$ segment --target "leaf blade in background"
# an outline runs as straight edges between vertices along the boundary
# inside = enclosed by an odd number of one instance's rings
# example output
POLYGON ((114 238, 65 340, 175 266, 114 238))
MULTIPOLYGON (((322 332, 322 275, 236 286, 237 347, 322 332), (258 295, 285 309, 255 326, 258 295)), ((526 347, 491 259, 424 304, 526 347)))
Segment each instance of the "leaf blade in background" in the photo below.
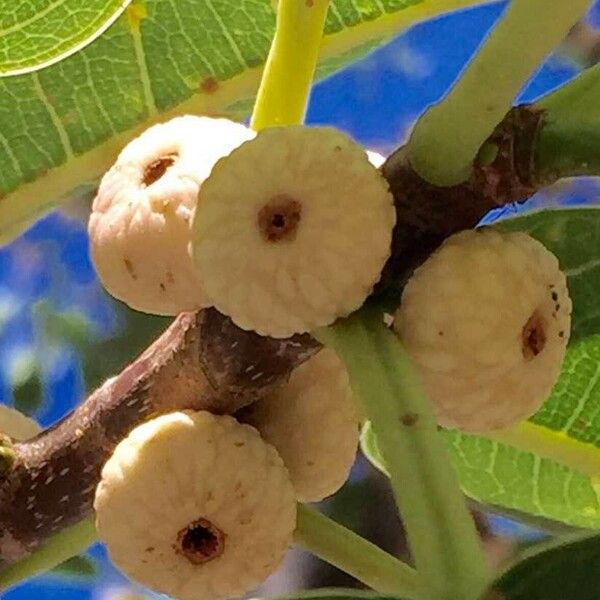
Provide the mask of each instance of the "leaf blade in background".
MULTIPOLYGON (((452 431, 442 431, 447 440, 451 460, 458 473, 462 489, 469 498, 488 506, 493 506, 494 512, 503 513, 513 516, 530 515, 550 522, 563 523, 572 527, 600 529, 600 500, 592 478, 557 462, 483 437, 452 431), (539 500, 540 494, 545 494, 542 504, 539 500)), ((363 429, 361 437, 361 449, 372 464, 385 474, 386 470, 373 432, 368 423, 363 429)))
MULTIPOLYGON (((78 185, 96 180, 111 164, 122 147, 150 124, 182 113, 215 114, 238 118, 248 115, 274 29, 275 17, 269 0, 177 0, 147 0, 130 6, 100 38, 81 51, 38 73, 0 79, 0 153, 6 156, 0 176, 0 243, 6 243, 20 233, 36 218, 53 208, 78 185)), ((363 0, 359 3, 348 0, 332 0, 319 69, 321 77, 365 53, 408 26, 432 16, 482 3, 476 0, 363 0)))
POLYGON ((0 77, 27 73, 44 68, 61 60, 83 48, 103 33, 120 15, 131 0, 57 0, 51 2, 47 0, 34 0, 17 4, 11 0, 0 0, 0 77))
POLYGON ((561 269, 567 274, 569 291, 573 302, 573 309, 571 342, 576 342, 592 334, 600 333, 600 309, 596 301, 600 285, 600 251, 596 242, 600 237, 600 208, 573 208, 541 210, 502 220, 494 224, 500 229, 526 232, 538 240, 559 258, 561 269))
POLYGON ((493 591, 486 596, 485 600, 597 600, 600 596, 600 588, 597 575, 600 562, 600 536, 579 536, 536 546, 528 551, 499 578, 493 586, 493 591))

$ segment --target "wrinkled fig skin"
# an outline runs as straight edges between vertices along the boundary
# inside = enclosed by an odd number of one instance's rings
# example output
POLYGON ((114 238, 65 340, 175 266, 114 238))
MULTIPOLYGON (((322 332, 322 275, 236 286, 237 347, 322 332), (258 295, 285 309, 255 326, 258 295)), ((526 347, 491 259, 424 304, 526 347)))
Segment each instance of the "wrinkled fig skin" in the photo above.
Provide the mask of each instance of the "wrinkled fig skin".
POLYGON ((11 563, 31 553, 51 535, 89 515, 102 467, 119 441, 138 424, 160 414, 182 409, 208 410, 214 413, 231 413, 257 399, 288 377, 293 368, 314 354, 320 347, 310 336, 304 335, 285 340, 275 340, 239 329, 213 308, 194 313, 182 313, 148 349, 117 376, 108 380, 67 417, 32 440, 14 444, 15 461, 11 469, 0 477, 0 558, 11 563))

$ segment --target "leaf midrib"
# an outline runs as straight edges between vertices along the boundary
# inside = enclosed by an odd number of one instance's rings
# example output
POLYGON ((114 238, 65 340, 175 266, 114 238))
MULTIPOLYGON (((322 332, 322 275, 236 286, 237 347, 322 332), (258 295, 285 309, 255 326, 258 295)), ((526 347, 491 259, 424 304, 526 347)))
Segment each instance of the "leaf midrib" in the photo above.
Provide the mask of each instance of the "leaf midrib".
POLYGON ((505 444, 541 457, 550 459, 594 478, 600 478, 600 449, 595 444, 579 440, 570 436, 563 430, 555 430, 529 421, 525 421, 511 428, 487 433, 484 437, 500 443, 505 444))

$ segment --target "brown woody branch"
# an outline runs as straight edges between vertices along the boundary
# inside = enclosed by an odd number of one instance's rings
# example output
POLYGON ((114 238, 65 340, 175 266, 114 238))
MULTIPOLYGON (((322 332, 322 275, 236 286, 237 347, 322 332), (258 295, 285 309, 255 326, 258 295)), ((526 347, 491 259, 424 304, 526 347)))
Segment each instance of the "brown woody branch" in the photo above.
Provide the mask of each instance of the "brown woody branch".
MULTIPOLYGON (((216 413, 232 413, 263 396, 286 379, 291 371, 319 349, 318 343, 308 335, 296 336, 288 340, 276 340, 243 331, 212 308, 195 314, 183 314, 133 363, 90 395, 81 406, 60 422, 30 441, 8 444, 14 460, 0 476, 0 558, 11 563, 32 552, 51 535, 91 514, 95 487, 103 465, 117 444, 134 426, 159 414, 182 409, 209 410, 216 413)), ((544 115, 532 108, 523 107, 512 110, 487 142, 468 182, 448 188, 438 188, 422 180, 412 169, 402 148, 393 154, 382 168, 395 198, 398 220, 394 235, 392 256, 385 268, 377 294, 392 292, 396 297, 407 277, 446 237, 462 229, 472 228, 492 208, 524 199, 537 190, 533 167, 536 136, 544 115)))
POLYGON ((536 142, 544 117, 543 112, 531 104, 513 108, 488 139, 482 148, 469 180, 461 184, 448 187, 438 187, 423 180, 412 168, 408 161, 405 147, 401 147, 388 158, 382 169, 394 196, 397 214, 397 224, 394 231, 392 256, 385 267, 379 287, 380 291, 391 292, 395 303, 399 302, 398 294, 409 276, 447 237, 459 231, 473 228, 490 210, 509 204, 522 201, 535 193, 542 185, 535 178, 535 164, 536 142))
POLYGON ((119 441, 140 423, 160 414, 183 409, 208 410, 215 413, 232 413, 262 396, 285 379, 293 369, 317 351, 319 346, 310 336, 304 335, 285 340, 276 340, 241 330, 213 308, 194 313, 184 313, 140 356, 117 376, 108 380, 67 417, 32 440, 13 444, 14 461, 10 469, 0 477, 0 558, 11 563, 32 552, 51 535, 91 514, 95 489, 102 467, 119 441))

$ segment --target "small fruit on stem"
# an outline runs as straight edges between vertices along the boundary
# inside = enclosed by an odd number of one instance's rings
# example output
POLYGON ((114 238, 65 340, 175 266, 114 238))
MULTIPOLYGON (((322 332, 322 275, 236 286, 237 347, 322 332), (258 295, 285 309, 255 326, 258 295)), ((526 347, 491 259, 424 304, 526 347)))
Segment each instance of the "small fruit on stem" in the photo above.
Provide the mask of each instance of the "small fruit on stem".
POLYGON ((347 372, 343 363, 334 351, 326 348, 294 370, 289 381, 267 397, 243 410, 243 420, 256 427, 264 439, 275 446, 289 471, 297 499, 303 502, 319 501, 335 493, 346 481, 356 456, 359 435, 358 428, 359 420, 352 395, 347 372))
POLYGON ((288 472, 274 448, 263 441, 254 428, 239 423, 230 416, 216 416, 203 411, 173 413, 159 417, 134 429, 118 446, 104 467, 95 498, 96 522, 99 536, 106 544, 112 561, 129 576, 155 590, 183 600, 230 598, 243 595, 261 583, 278 565, 291 542, 296 518, 296 504, 288 472))
POLYGON ((199 188, 217 160, 254 135, 249 129, 232 121, 204 117, 184 116, 150 128, 124 148, 116 162, 103 178, 94 201, 89 226, 92 258, 102 283, 111 294, 137 310, 157 314, 172 315, 209 306, 201 282, 193 268, 188 252, 190 237, 190 223, 199 188))
POLYGON ((572 305, 567 288, 565 275, 560 271, 557 258, 540 243, 525 233, 504 233, 487 228, 454 234, 416 271, 404 289, 401 305, 397 312, 394 327, 419 369, 426 389, 436 409, 440 425, 476 432, 483 432, 512 425, 534 413, 549 395, 559 375, 569 336, 572 305))
POLYGON ((382 268, 389 254, 395 215, 392 196, 383 177, 369 162, 365 151, 345 135, 331 128, 290 126, 263 130, 254 140, 245 143, 216 164, 210 177, 201 188, 192 231, 193 256, 208 297, 219 310, 230 317, 240 327, 279 339, 332 323, 338 317, 347 315, 362 304, 380 277, 382 268))

